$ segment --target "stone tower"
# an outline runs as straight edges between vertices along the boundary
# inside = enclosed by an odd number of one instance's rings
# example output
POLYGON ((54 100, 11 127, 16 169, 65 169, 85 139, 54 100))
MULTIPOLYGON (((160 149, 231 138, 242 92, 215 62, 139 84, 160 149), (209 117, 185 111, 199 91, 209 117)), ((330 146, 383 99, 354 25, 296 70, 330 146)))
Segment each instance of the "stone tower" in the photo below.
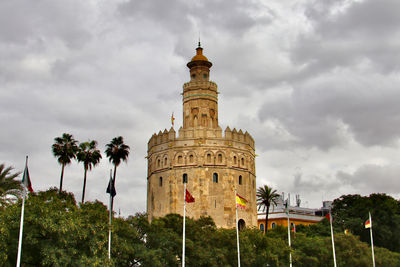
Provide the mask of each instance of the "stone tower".
POLYGON ((209 80, 210 69, 212 65, 204 55, 199 43, 196 54, 187 65, 190 71, 190 81, 183 85, 183 126, 179 130, 178 136, 173 128, 152 135, 148 143, 147 212, 150 222, 153 218, 164 216, 170 213, 175 213, 183 215, 183 200, 184 192, 183 175, 187 176, 187 189, 195 199, 194 203, 186 204, 186 216, 197 219, 201 216, 211 216, 218 227, 229 228, 235 227, 235 188, 238 194, 249 201, 245 210, 238 209, 238 217, 240 226, 257 226, 256 191, 255 160, 255 150, 254 141, 249 133, 227 127, 222 136, 222 130, 218 124, 218 97, 217 84, 209 80))

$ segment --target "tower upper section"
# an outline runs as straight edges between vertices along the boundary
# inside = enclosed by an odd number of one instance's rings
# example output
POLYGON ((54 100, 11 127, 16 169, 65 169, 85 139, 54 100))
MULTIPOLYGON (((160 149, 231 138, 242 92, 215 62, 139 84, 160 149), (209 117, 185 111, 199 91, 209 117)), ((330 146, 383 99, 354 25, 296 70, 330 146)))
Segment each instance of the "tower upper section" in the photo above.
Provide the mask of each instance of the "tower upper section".
POLYGON ((218 128, 218 92, 216 83, 209 80, 210 69, 212 64, 203 54, 203 48, 201 47, 199 41, 199 45, 196 49, 196 54, 187 65, 190 70, 190 81, 184 84, 183 89, 183 129, 194 128, 218 128))

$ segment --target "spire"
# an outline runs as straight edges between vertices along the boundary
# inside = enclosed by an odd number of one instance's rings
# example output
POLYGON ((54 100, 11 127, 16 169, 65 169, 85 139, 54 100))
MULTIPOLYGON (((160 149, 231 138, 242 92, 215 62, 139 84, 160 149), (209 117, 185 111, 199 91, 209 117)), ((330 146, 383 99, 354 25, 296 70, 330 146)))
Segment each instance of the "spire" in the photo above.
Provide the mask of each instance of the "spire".
POLYGON ((201 47, 200 38, 200 30, 199 33, 199 38, 198 47, 200 48, 201 47))

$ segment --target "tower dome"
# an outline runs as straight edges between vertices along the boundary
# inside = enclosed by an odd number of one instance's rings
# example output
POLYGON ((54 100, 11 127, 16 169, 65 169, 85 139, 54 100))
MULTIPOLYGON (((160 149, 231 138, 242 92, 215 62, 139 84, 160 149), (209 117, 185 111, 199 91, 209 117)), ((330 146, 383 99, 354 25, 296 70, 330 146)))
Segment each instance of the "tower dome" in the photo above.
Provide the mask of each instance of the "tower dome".
POLYGON ((197 66, 205 66, 209 68, 212 66, 212 63, 208 61, 208 59, 207 57, 203 55, 203 49, 200 44, 200 41, 196 50, 196 54, 187 65, 187 67, 191 69, 192 67, 197 66))

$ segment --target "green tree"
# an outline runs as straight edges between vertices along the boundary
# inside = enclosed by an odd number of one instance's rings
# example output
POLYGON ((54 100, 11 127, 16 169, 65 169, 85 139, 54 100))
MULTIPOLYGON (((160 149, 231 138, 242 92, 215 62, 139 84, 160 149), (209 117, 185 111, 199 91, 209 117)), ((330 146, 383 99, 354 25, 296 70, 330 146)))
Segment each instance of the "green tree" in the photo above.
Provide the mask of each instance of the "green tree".
MULTIPOLYGON (((107 208, 103 205, 93 205, 92 203, 84 204, 81 209, 76 204, 73 194, 64 191, 60 194, 55 187, 47 191, 34 193, 30 193, 25 204, 24 233, 22 247, 22 266, 96 266, 96 264, 92 264, 100 261, 103 264, 97 264, 97 266, 107 266, 107 246, 99 250, 105 241, 101 241, 99 245, 99 240, 107 239, 107 208), (103 213, 103 218, 91 219, 92 214, 103 213), (90 208, 92 212, 87 212, 90 208), (86 213, 80 210, 86 210, 86 213)), ((17 256, 19 225, 21 210, 21 199, 17 203, 7 208, 0 216, 0 221, 5 225, 7 236, 7 258, 5 262, 0 262, 0 266, 15 266, 17 256)))
POLYGON ((78 162, 82 162, 84 166, 84 179, 82 197, 82 203, 84 203, 86 185, 87 171, 90 170, 99 163, 102 157, 100 152, 101 151, 97 149, 97 143, 95 140, 91 140, 93 141, 84 142, 79 145, 79 150, 77 154, 77 156, 78 162))
POLYGON ((121 162, 122 161, 127 161, 130 152, 130 148, 128 145, 124 144, 123 138, 124 137, 120 136, 112 139, 110 143, 106 145, 106 149, 105 152, 110 161, 114 166, 114 172, 113 177, 115 183, 115 181, 117 168, 121 162))
MULTIPOLYGON (((182 254, 182 216, 174 214, 154 219, 149 224, 146 214, 138 214, 126 218, 117 218, 113 220, 111 262, 107 256, 108 230, 108 214, 106 206, 99 201, 87 202, 78 206, 72 194, 64 191, 60 195, 55 188, 47 191, 30 194, 26 201, 22 258, 22 264, 27 267, 36 266, 147 266, 155 267, 162 266, 180 266, 182 254)), ((320 235, 307 231, 295 235, 290 249, 287 242, 287 229, 282 226, 269 230, 269 235, 265 235, 255 228, 240 231, 241 266, 246 267, 269 267, 287 266, 289 262, 289 250, 292 254, 294 266, 314 267, 329 267, 333 265, 332 247, 330 236, 320 235)), ((210 217, 202 217, 197 220, 186 218, 186 262, 188 266, 210 267, 225 266, 237 266, 236 237, 236 229, 218 229, 210 217)), ((18 243, 18 234, 21 209, 21 199, 17 203, 9 205, 0 213, 0 266, 15 266, 18 243)), ((358 236, 339 233, 334 235, 338 266, 371 266, 371 250, 368 244, 360 241, 358 236)), ((400 266, 400 254, 375 246, 376 266, 400 266)))
POLYGON ((5 167, 5 164, 0 164, 0 206, 3 206, 10 203, 14 200, 21 195, 22 190, 22 186, 20 181, 16 180, 16 179, 20 174, 20 172, 15 173, 11 173, 13 169, 12 167, 5 167), (10 198, 10 196, 14 196, 14 198, 10 198))
MULTIPOLYGON (((114 166, 114 171, 113 175, 114 185, 115 187, 116 179, 116 175, 117 167, 120 165, 121 161, 127 161, 130 151, 130 147, 124 143, 123 137, 119 136, 112 139, 110 143, 106 145, 106 149, 105 151, 106 155, 109 159, 109 160, 114 166)), ((113 203, 114 197, 112 197, 111 203, 111 207, 113 207, 113 203)))
MULTIPOLYGON (((141 220, 135 216, 129 219, 119 218, 113 220, 112 231, 113 244, 112 249, 111 261, 108 260, 108 212, 106 206, 99 201, 87 202, 78 206, 72 193, 63 191, 60 195, 55 187, 46 191, 31 193, 26 200, 25 209, 24 231, 22 247, 22 265, 27 267, 40 266, 138 266, 138 260, 147 253, 143 238, 143 233, 138 233, 132 222, 141 220)), ((10 205, 0 213, 0 266, 15 266, 17 255, 19 224, 21 209, 21 199, 17 203, 10 205)))
POLYGON ((259 187, 257 190, 257 195, 256 193, 257 199, 257 204, 259 208, 257 209, 259 210, 262 208, 264 212, 266 209, 265 226, 265 233, 267 232, 268 224, 268 220, 269 210, 271 205, 277 205, 277 202, 280 196, 277 192, 278 191, 274 190, 266 185, 263 186, 265 187, 259 187))
POLYGON ((76 154, 78 151, 77 141, 75 140, 74 139, 72 135, 67 133, 62 133, 64 134, 60 137, 56 137, 54 140, 55 142, 52 146, 53 155, 57 158, 59 163, 62 165, 60 183, 59 192, 60 194, 62 190, 64 171, 65 166, 71 163, 71 160, 76 158, 76 154))
MULTIPOLYGON (((302 224, 296 225, 296 233, 303 233, 310 237, 321 236, 327 237, 331 236, 330 225, 330 224, 329 220, 325 218, 321 221, 320 222, 315 224, 305 225, 302 224)), ((334 225, 335 226, 334 231, 335 233, 339 232, 342 232, 341 228, 334 225)))
POLYGON ((340 231, 347 229, 355 235, 359 236, 361 241, 370 243, 370 234, 368 229, 365 229, 364 224, 368 217, 368 212, 371 212, 374 238, 374 245, 386 248, 400 253, 400 213, 399 202, 392 197, 385 194, 372 194, 368 196, 352 195, 344 195, 339 198, 334 200, 332 211, 334 225, 340 226, 340 231))

